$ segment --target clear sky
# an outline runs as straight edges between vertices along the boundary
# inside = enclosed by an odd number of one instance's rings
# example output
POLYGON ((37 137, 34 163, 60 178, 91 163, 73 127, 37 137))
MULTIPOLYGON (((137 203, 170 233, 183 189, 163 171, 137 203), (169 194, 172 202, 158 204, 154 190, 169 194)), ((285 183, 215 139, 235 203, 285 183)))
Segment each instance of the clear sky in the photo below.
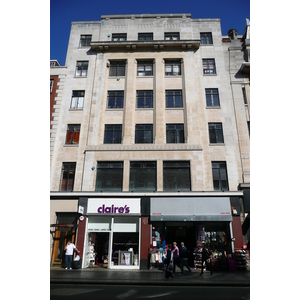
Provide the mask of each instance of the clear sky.
POLYGON ((246 22, 246 18, 250 19, 250 0, 148 0, 112 0, 50 0, 50 59, 57 59, 61 65, 64 65, 66 56, 70 30, 72 21, 89 21, 100 20, 102 15, 125 14, 144 14, 191 13, 191 18, 220 18, 221 22, 222 34, 227 35, 228 30, 232 28, 236 28, 239 35, 243 34, 246 22))

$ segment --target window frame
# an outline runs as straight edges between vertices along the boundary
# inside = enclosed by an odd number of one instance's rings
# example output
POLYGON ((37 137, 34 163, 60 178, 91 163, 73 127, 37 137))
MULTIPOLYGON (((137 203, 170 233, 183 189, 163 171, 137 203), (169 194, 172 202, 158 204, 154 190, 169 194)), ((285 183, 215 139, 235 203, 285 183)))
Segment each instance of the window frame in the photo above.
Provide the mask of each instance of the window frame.
POLYGON ((211 122, 209 123, 208 124, 209 138, 210 144, 224 144, 224 138, 223 131, 223 127, 221 122, 211 122))
POLYGON ((130 165, 129 186, 129 191, 156 191, 157 189, 157 162, 155 161, 130 161, 130 165), (153 184, 149 187, 149 182, 153 184), (153 180, 149 180, 149 177, 153 178, 151 179, 153 180), (143 184, 138 184, 141 182, 143 184), (146 169, 146 171, 143 170, 146 169))
POLYGON ((126 60, 111 60, 109 66, 109 77, 125 77, 126 75, 126 60))
POLYGON ((144 109, 147 108, 153 108, 153 91, 151 90, 137 90, 136 93, 136 108, 144 109), (139 104, 141 100, 143 103, 143 105, 141 107, 139 104), (150 102, 149 106, 146 105, 147 103, 148 100, 150 102))
POLYGON ((138 33, 138 41, 153 41, 153 32, 141 32, 143 33, 138 33))
POLYGON ((191 191, 191 166, 190 161, 163 161, 163 191, 191 191), (170 170, 171 172, 167 171, 170 170), (174 186, 172 185, 175 184, 174 186))
POLYGON ((80 39, 79 47, 89 47, 92 39, 92 35, 90 35, 84 34, 86 35, 82 35, 81 34, 80 39))
POLYGON ((79 124, 68 124, 67 126, 67 130, 65 142, 66 145, 77 145, 79 144, 80 134, 81 125, 79 124))
POLYGON ((211 58, 207 59, 202 59, 203 67, 203 75, 216 75, 216 65, 215 60, 214 58, 211 58))
POLYGON ((77 61, 76 64, 75 77, 87 77, 88 67, 89 61, 77 61), (85 75, 83 75, 83 71, 85 70, 86 71, 85 75), (79 65, 82 64, 81 66, 79 65))
POLYGON ((104 144, 121 144, 122 142, 122 124, 105 124, 104 133, 104 144), (111 133, 111 138, 109 138, 109 133, 111 133))
POLYGON ((62 162, 61 176, 60 180, 60 184, 59 191, 65 191, 63 192, 73 191, 74 187, 75 178, 76 166, 76 162, 62 162), (65 186, 65 188, 62 187, 65 186))
POLYGON ((229 191, 229 184, 228 179, 227 166, 226 161, 212 161, 212 173, 213 185, 214 191, 229 191), (224 183, 224 187, 223 185, 224 183))
POLYGON ((170 109, 174 109, 183 108, 183 103, 182 90, 166 90, 165 93, 165 102, 166 108, 170 109), (177 97, 180 97, 180 106, 177 106, 176 102, 178 101, 177 97), (173 105, 171 106, 169 106, 169 102, 172 98, 173 105), (180 93, 180 95, 176 95, 176 93, 180 93))
POLYGON ((200 32, 200 44, 203 45, 213 45, 213 41, 212 32, 200 32))
POLYGON ((167 59, 169 60, 165 60, 165 76, 180 76, 182 75, 181 70, 182 59, 175 59, 171 60, 167 59), (173 69, 178 68, 179 68, 179 71, 177 72, 173 69), (167 68, 170 68, 170 71, 167 71, 167 68))
POLYGON ((96 174, 95 191, 103 191, 110 192, 122 191, 123 189, 124 166, 124 162, 122 161, 97 161, 97 170, 96 174), (111 188, 107 185, 104 185, 100 186, 100 182, 103 177, 105 181, 110 180, 113 184, 111 188), (108 170, 107 173, 102 170, 108 170), (116 170, 115 172, 113 171, 116 170))
POLYGON ((112 33, 112 36, 111 41, 115 42, 120 41, 127 41, 127 33, 112 33))
POLYGON ((137 63, 137 75, 138 77, 147 76, 153 76, 153 67, 154 61, 152 60, 138 60, 137 63), (151 71, 146 69, 150 67, 151 69, 151 71), (139 69, 140 67, 140 71, 139 69), (143 71, 142 69, 143 67, 143 71))
POLYGON ((220 101, 218 88, 205 88, 206 108, 216 107, 220 107, 220 101))
POLYGON ((72 93, 72 95, 70 109, 78 110, 83 109, 85 95, 85 91, 83 90, 73 90, 72 93), (82 94, 81 96, 79 95, 82 94))
POLYGON ((165 32, 164 35, 164 40, 180 40, 180 32, 165 32))
POLYGON ((174 143, 185 143, 184 130, 184 124, 179 124, 179 123, 177 124, 166 124, 166 142, 167 144, 174 143), (174 142, 170 141, 170 136, 173 132, 174 138, 174 142), (168 128, 169 125, 169 130, 168 128), (175 127, 173 128, 170 127, 175 127))
POLYGON ((115 91, 108 91, 107 94, 107 109, 123 109, 124 107, 124 91, 117 90, 115 91), (110 104, 111 99, 114 103, 114 104, 112 107, 110 104), (119 104, 118 106, 118 101, 122 101, 121 107, 119 104))
POLYGON ((153 142, 153 124, 136 124, 135 127, 135 144, 152 144, 153 142), (148 141, 149 137, 148 136, 150 133, 150 141, 148 141))

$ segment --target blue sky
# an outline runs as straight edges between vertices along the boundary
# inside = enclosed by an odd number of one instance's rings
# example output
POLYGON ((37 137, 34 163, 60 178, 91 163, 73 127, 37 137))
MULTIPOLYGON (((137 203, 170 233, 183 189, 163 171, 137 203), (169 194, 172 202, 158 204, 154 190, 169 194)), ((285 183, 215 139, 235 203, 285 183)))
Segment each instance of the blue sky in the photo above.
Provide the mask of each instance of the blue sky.
POLYGON ((222 35, 227 35, 228 30, 232 28, 236 28, 239 35, 243 33, 245 26, 245 18, 250 19, 250 0, 156 0, 145 1, 137 0, 133 0, 129 1, 121 0, 50 0, 50 59, 57 59, 61 65, 64 65, 66 56, 70 30, 72 21, 87 21, 100 20, 101 15, 116 14, 147 14, 170 13, 191 13, 191 18, 221 18, 222 35))

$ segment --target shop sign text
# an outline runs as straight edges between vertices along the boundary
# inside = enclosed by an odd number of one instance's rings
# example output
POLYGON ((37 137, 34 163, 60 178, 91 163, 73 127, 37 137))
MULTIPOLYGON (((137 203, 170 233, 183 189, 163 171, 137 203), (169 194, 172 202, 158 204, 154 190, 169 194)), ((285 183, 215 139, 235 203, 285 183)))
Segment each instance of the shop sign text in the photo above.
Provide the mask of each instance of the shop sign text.
POLYGON ((108 214, 113 214, 111 213, 118 214, 129 214, 130 212, 130 206, 129 208, 126 204, 123 208, 123 206, 119 207, 113 205, 115 204, 113 204, 110 206, 105 206, 105 204, 104 204, 98 208, 98 213, 103 214, 107 213, 108 214))

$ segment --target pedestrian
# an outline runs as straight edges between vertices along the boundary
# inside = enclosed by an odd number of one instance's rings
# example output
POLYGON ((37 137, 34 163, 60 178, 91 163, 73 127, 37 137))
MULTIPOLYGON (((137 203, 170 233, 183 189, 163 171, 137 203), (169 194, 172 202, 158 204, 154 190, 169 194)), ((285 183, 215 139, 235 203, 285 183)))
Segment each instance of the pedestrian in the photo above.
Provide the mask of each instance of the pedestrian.
POLYGON ((188 259, 190 252, 185 246, 183 241, 182 243, 181 241, 180 259, 181 257, 181 275, 185 274, 184 273, 183 269, 185 265, 191 274, 191 270, 188 264, 188 259))
POLYGON ((69 240, 68 240, 66 245, 64 249, 66 250, 65 255, 66 268, 64 269, 72 269, 72 262, 74 249, 79 255, 80 252, 73 243, 69 240))
POLYGON ((172 272, 173 271, 172 267, 173 266, 174 266, 173 261, 172 252, 171 247, 172 249, 172 245, 170 244, 168 244, 167 256, 166 259, 165 264, 166 262, 166 269, 165 278, 169 279, 167 278, 171 277, 174 278, 172 272), (172 263, 172 266, 171 266, 170 267, 170 263, 172 263))
POLYGON ((212 275, 213 274, 211 260, 211 255, 209 250, 207 246, 206 247, 206 242, 203 242, 202 257, 201 271, 200 275, 204 274, 203 273, 203 266, 205 261, 206 267, 207 267, 209 263, 210 265, 210 272, 211 270, 210 275, 212 275))
POLYGON ((176 264, 179 268, 181 268, 180 264, 179 249, 177 246, 177 243, 175 242, 173 242, 173 251, 172 249, 173 256, 174 266, 173 273, 175 273, 176 264))

